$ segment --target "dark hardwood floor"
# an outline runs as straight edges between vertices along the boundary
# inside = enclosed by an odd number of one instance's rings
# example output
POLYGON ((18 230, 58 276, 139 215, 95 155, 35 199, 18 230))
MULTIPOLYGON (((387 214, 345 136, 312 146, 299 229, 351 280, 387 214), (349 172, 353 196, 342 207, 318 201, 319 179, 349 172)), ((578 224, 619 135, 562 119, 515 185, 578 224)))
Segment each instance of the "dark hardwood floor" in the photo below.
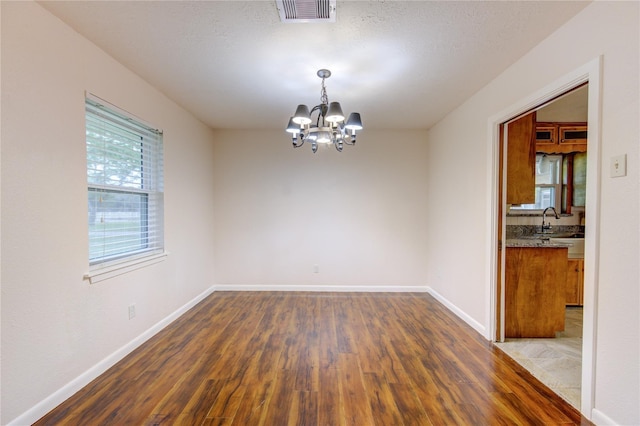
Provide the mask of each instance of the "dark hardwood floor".
POLYGON ((577 411, 427 294, 407 293, 339 293, 215 292, 75 395, 38 421, 36 425, 166 425, 485 425, 556 425, 589 424, 577 411))

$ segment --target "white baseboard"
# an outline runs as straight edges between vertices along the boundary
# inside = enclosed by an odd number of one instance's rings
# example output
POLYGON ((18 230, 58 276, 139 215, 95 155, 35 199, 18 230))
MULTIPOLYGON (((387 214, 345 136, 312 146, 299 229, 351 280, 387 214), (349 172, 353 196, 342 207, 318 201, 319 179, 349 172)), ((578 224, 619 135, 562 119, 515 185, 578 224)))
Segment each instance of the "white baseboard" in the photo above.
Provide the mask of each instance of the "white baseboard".
POLYGON ((217 285, 214 290, 219 291, 278 291, 301 292, 427 292, 427 286, 376 286, 322 285, 313 285, 309 286, 291 285, 217 285))
POLYGON ((119 349, 114 352, 73 380, 40 402, 24 413, 7 424, 9 426, 15 426, 28 424, 32 424, 42 417, 54 408, 69 398, 100 375, 156 334, 172 322, 216 290, 215 286, 212 286, 135 338, 119 349))
POLYGON ((436 291, 430 287, 427 287, 427 292, 430 294, 441 303, 470 326, 478 332, 484 337, 486 332, 486 328, 480 323, 467 314, 466 313, 436 291))
POLYGON ((591 413, 591 417, 590 421, 594 423, 595 425, 600 426, 613 426, 622 424, 622 423, 615 421, 605 414, 597 409, 593 409, 591 413))

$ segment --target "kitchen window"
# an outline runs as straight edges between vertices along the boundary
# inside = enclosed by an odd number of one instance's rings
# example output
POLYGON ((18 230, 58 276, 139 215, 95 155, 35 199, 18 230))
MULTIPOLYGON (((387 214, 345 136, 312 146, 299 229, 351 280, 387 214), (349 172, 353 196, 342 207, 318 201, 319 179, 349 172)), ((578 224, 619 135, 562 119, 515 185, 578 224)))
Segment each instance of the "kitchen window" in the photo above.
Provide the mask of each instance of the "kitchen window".
POLYGON ((162 132, 128 113, 92 95, 88 95, 85 102, 86 112, 86 152, 87 166, 89 263, 92 269, 106 267, 158 254, 164 252, 163 227, 163 147, 162 132))
POLYGON ((511 210, 542 210, 548 207, 555 207, 559 211, 562 204, 562 185, 563 155, 550 155, 538 153, 536 156, 535 173, 535 204, 524 204, 512 206, 511 210))

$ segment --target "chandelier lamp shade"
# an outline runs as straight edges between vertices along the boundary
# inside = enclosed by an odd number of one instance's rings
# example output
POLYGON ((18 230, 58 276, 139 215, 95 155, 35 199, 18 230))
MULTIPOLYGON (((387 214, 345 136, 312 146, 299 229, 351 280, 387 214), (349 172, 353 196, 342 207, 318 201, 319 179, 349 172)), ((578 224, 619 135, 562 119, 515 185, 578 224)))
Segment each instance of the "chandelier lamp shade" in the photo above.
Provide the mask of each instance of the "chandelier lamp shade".
POLYGON ((350 114, 346 120, 339 101, 329 103, 324 80, 331 76, 331 72, 326 69, 320 69, 316 74, 322 79, 321 92, 321 103, 310 110, 306 105, 298 105, 294 114, 289 120, 286 131, 291 134, 294 148, 299 148, 309 141, 313 153, 317 152, 319 144, 333 144, 338 151, 342 152, 344 145, 354 145, 356 141, 356 131, 363 129, 360 114, 355 112, 350 114), (315 115, 315 120, 311 117, 315 115))

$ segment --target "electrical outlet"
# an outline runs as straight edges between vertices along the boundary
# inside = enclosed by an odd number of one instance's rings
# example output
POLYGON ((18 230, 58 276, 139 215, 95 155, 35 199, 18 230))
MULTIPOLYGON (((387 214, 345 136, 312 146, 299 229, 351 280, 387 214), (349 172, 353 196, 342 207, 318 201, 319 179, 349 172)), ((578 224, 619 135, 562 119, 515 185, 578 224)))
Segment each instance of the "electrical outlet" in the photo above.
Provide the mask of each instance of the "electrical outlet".
POLYGON ((135 304, 130 304, 128 308, 129 319, 131 320, 132 319, 136 316, 136 309, 135 304))
POLYGON ((316 263, 313 267, 313 272, 315 273, 319 273, 319 267, 316 263))

